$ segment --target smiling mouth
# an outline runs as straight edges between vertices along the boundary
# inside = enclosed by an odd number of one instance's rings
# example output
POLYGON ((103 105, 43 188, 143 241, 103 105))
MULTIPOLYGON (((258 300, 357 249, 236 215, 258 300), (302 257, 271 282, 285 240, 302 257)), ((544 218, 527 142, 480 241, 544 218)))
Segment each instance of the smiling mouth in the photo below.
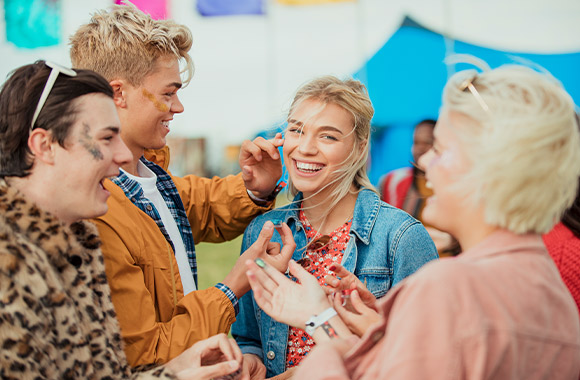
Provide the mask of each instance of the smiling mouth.
POLYGON ((298 171, 306 173, 315 173, 323 169, 325 165, 312 163, 307 163, 295 161, 295 164, 298 171))

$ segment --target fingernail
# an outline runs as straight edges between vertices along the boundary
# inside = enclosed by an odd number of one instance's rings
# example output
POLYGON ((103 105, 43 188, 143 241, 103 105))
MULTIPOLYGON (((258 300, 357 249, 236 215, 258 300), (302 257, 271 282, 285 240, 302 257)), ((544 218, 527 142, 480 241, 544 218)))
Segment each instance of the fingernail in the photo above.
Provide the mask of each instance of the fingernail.
POLYGON ((272 229, 274 227, 274 223, 271 221, 266 221, 266 222, 263 227, 264 228, 268 230, 272 229))
POLYGON ((264 268, 266 267, 266 263, 260 258, 256 258, 255 260, 256 266, 257 264, 260 268, 264 268))
POLYGON ((329 268, 329 270, 333 271, 337 268, 336 267, 333 263, 329 268))

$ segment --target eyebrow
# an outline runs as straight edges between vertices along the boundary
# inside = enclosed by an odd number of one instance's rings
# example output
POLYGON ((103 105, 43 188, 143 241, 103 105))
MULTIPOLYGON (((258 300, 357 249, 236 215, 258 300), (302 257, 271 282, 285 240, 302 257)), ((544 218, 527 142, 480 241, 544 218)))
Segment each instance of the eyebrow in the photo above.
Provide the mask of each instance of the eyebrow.
POLYGON ((114 133, 119 134, 120 132, 120 127, 114 126, 108 126, 102 129, 104 130, 108 130, 114 133))
POLYGON ((184 85, 180 82, 173 82, 169 84, 165 87, 174 87, 178 89, 179 89, 184 85))
MULTIPOLYGON (((317 127, 318 130, 327 131, 332 131, 342 134, 344 133, 339 129, 333 126, 321 126, 317 127)), ((304 123, 300 121, 293 119, 289 119, 288 122, 290 124, 294 124, 299 126, 300 127, 304 127, 304 123)))

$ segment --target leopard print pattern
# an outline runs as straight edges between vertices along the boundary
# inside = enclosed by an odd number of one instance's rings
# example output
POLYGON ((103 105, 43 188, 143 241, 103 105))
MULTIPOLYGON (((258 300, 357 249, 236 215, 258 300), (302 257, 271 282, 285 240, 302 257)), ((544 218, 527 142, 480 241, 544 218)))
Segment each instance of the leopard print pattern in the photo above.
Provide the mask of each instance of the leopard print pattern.
POLYGON ((120 330, 110 296, 96 227, 87 222, 79 222, 68 227, 23 198, 21 194, 0 179, 0 379, 77 379, 174 378, 170 372, 162 367, 146 372, 132 373, 124 355, 120 330))

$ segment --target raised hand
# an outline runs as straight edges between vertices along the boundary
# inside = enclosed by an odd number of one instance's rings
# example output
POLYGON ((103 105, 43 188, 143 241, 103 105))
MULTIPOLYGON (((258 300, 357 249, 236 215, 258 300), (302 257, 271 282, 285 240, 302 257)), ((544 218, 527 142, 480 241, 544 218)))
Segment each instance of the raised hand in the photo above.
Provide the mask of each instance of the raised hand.
POLYGON ((321 312, 330 307, 330 303, 316 279, 291 259, 288 266, 291 274, 299 280, 300 284, 293 282, 276 269, 259 260, 253 261, 247 260, 246 264, 248 269, 247 275, 254 294, 254 298, 260 308, 277 321, 299 328, 304 328, 307 320, 313 315, 321 312))
POLYGON ((342 320, 350 330, 352 332, 360 337, 367 331, 370 326, 378 322, 382 318, 379 313, 365 304, 359 295, 358 290, 353 290, 350 296, 350 304, 348 308, 343 305, 343 300, 340 294, 336 293, 333 298, 333 306, 342 320))
POLYGON ((280 234, 283 244, 281 248, 279 243, 273 243, 270 241, 274 232, 274 225, 268 220, 263 226, 261 232, 256 240, 238 259, 233 268, 223 281, 236 295, 239 298, 251 288, 246 273, 246 260, 253 260, 260 258, 269 263, 272 267, 279 271, 285 271, 295 249, 296 245, 289 227, 284 223, 277 229, 280 234))
POLYGON ((376 298, 355 275, 347 270, 341 264, 334 264, 328 269, 335 274, 335 276, 329 275, 325 276, 325 281, 327 285, 325 288, 326 294, 331 294, 335 292, 339 293, 344 290, 348 290, 357 289, 359 298, 367 307, 375 309, 376 298))
POLYGON ((271 194, 282 174, 282 165, 279 152, 278 147, 282 146, 284 141, 281 134, 277 133, 273 139, 267 140, 261 137, 258 137, 252 141, 246 139, 242 144, 239 157, 239 164, 242 171, 242 175, 246 188, 259 198, 265 199, 271 194))
POLYGON ((177 378, 181 380, 208 380, 233 373, 241 369, 242 359, 242 355, 241 351, 233 339, 229 339, 225 334, 218 334, 208 339, 198 342, 165 365, 173 371, 177 378))

